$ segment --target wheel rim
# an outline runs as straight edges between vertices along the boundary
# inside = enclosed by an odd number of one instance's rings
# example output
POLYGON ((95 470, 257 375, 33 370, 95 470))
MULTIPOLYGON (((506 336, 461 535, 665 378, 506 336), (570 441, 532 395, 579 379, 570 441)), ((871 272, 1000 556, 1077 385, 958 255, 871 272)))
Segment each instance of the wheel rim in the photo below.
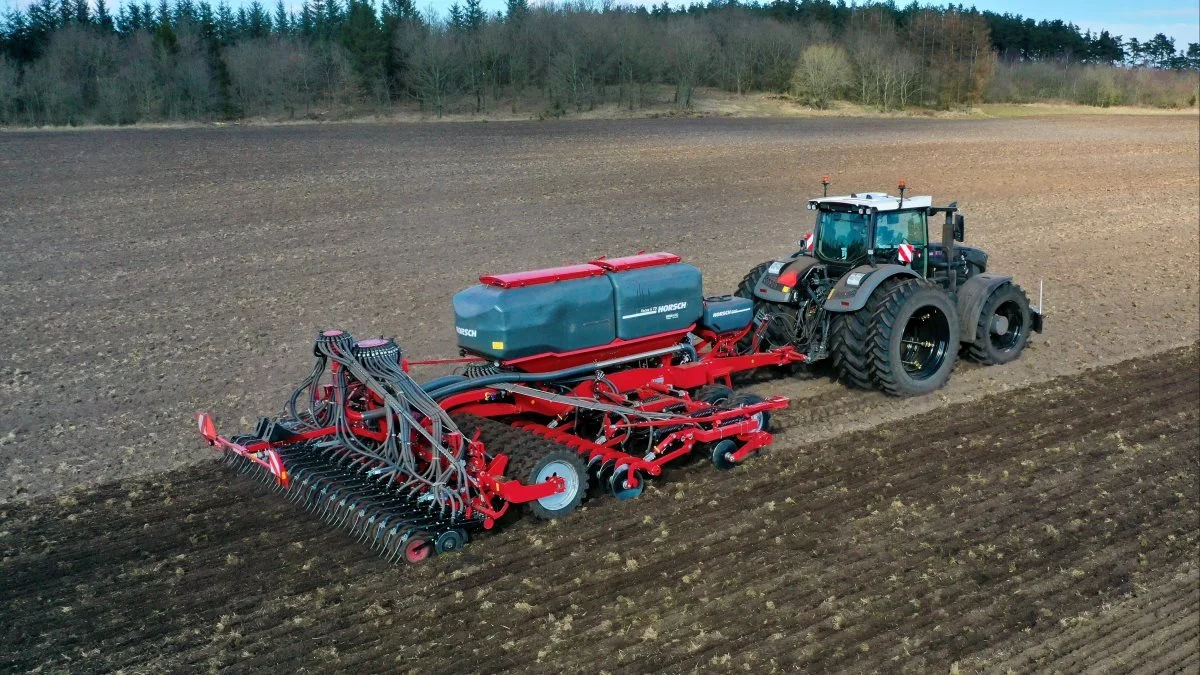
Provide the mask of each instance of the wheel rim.
POLYGON ((945 361, 949 343, 949 322, 945 314, 935 306, 920 307, 908 320, 903 330, 900 356, 905 371, 912 379, 919 380, 927 379, 937 373, 945 361))
POLYGON ((437 547, 440 553, 450 553, 459 550, 465 542, 463 536, 458 532, 453 530, 444 533, 438 538, 437 547))
POLYGON ((548 463, 538 472, 535 483, 542 483, 554 477, 562 478, 565 484, 565 491, 539 499, 538 503, 547 510, 554 511, 567 507, 572 503, 579 489, 579 478, 574 467, 564 461, 555 460, 548 463))
POLYGON ((1018 303, 1010 300, 1003 303, 997 308, 989 323, 988 328, 991 343, 994 348, 1001 351, 1008 351, 1019 345, 1024 336, 1026 328, 1024 318, 1018 303))
POLYGON ((610 481, 610 487, 613 494, 617 499, 623 501, 635 498, 642 493, 644 485, 644 481, 640 475, 637 476, 638 482, 637 487, 627 487, 625 483, 630 475, 630 471, 628 467, 622 467, 616 471, 610 481))

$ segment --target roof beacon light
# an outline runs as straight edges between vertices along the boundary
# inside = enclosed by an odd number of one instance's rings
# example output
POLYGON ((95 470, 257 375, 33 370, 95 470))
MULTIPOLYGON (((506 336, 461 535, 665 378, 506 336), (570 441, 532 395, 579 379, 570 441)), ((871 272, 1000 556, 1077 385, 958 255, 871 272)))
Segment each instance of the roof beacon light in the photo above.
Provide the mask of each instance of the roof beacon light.
POLYGON ((827 197, 828 186, 830 185, 830 179, 829 175, 824 175, 821 182, 823 187, 823 197, 827 197))
POLYGON ((898 187, 900 195, 899 206, 901 209, 903 206, 904 193, 906 189, 906 182, 900 179, 898 187))

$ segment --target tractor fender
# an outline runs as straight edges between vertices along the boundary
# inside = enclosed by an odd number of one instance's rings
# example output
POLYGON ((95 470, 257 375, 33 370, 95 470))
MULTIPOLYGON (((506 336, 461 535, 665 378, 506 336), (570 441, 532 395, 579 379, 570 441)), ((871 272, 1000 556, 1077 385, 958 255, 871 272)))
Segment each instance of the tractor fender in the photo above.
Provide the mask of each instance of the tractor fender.
POLYGON ((976 337, 975 332, 983 308, 988 299, 997 288, 1012 281, 1012 276, 992 273, 982 273, 968 279, 957 290, 957 306, 959 315, 960 335, 960 342, 973 342, 976 337))
POLYGON ((889 278, 898 277, 920 278, 918 274, 908 267, 894 264, 885 264, 876 266, 864 265, 855 268, 839 279, 828 297, 824 306, 826 311, 844 313, 853 312, 862 309, 876 288, 889 278))
POLYGON ((808 269, 819 262, 814 258, 800 253, 793 257, 777 260, 767 267, 760 278, 754 283, 754 298, 779 303, 788 303, 792 294, 792 287, 785 291, 777 279, 786 272, 795 272, 798 278, 803 276, 808 269))

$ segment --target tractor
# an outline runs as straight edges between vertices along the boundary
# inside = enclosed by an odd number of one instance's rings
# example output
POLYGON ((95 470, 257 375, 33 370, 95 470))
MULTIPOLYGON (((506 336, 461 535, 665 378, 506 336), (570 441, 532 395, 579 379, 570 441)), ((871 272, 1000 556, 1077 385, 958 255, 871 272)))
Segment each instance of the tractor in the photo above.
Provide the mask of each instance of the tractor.
POLYGON ((893 396, 915 396, 932 392, 947 383, 960 351, 970 359, 988 365, 1011 362, 1023 352, 1032 332, 1042 332, 1044 319, 1039 290, 1039 307, 1033 308, 1024 290, 1008 275, 988 272, 988 254, 977 248, 963 245, 966 221, 955 203, 935 207, 930 196, 905 197, 906 184, 900 181, 899 196, 871 192, 829 197, 829 176, 822 178, 823 197, 807 200, 808 209, 816 212, 815 226, 792 255, 758 264, 745 276, 734 295, 753 301, 756 329, 742 340, 741 350, 765 353, 789 345, 802 357, 800 369, 826 360, 839 381, 856 388, 875 388, 893 396), (940 242, 930 239, 930 220, 944 215, 940 242))

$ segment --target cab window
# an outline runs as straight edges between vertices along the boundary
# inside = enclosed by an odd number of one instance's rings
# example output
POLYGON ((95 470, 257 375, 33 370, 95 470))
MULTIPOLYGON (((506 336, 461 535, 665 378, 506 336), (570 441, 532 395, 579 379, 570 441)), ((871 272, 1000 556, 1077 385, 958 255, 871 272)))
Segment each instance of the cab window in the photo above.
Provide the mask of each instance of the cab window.
POLYGON ((894 249, 903 243, 907 243, 922 248, 926 243, 926 215, 924 211, 909 211, 905 212, 886 212, 878 214, 876 224, 875 249, 894 249))

